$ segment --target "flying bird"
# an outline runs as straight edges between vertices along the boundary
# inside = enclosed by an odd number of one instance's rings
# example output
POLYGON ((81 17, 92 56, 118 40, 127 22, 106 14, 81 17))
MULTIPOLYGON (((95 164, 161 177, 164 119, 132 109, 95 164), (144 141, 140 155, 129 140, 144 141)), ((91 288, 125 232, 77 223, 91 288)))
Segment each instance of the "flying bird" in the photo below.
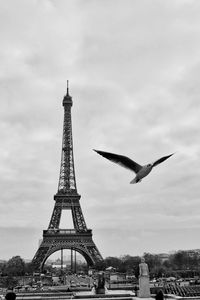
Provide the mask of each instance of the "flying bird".
POLYGON ((152 163, 146 164, 148 165, 143 165, 143 166, 137 163, 131 159, 125 156, 107 152, 102 151, 93 149, 95 151, 102 156, 111 161, 115 163, 136 173, 136 175, 134 179, 129 183, 134 184, 135 184, 139 182, 151 172, 153 168, 163 162, 174 154, 175 153, 169 154, 171 155, 164 156, 152 163))

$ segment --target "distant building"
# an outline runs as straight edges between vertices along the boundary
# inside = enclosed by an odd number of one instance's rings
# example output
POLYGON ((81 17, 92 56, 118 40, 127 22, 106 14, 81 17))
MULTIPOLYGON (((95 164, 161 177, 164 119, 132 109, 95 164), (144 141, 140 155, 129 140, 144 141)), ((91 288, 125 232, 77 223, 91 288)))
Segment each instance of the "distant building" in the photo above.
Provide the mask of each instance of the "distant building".
POLYGON ((106 271, 112 272, 115 272, 116 270, 117 269, 111 266, 109 267, 108 268, 107 266, 106 271))
POLYGON ((56 263, 52 264, 53 269, 54 268, 61 269, 61 267, 64 268, 66 268, 67 265, 65 264, 62 265, 57 263, 56 263))
POLYGON ((167 260, 169 259, 169 254, 167 253, 161 253, 159 254, 158 255, 159 259, 160 258, 162 263, 167 260))
POLYGON ((186 253, 189 257, 193 257, 197 255, 199 258, 200 256, 200 249, 195 249, 191 250, 180 250, 176 252, 182 252, 186 253))

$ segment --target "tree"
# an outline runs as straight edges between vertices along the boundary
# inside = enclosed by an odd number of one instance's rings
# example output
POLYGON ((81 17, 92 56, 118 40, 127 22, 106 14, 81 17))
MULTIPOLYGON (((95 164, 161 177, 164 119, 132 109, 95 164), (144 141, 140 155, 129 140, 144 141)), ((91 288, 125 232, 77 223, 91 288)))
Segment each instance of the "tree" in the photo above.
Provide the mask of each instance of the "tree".
POLYGON ((2 262, 4 263, 0 263, 0 275, 3 276, 5 272, 6 262, 2 262))
MULTIPOLYGON (((25 263, 24 270, 24 271, 26 275, 29 274, 33 274, 33 273, 35 269, 34 268, 34 264, 33 266, 32 262, 28 262, 30 263, 25 263)), ((50 266, 46 267, 45 265, 45 268, 48 268, 50 266)))
POLYGON ((139 274, 139 269, 140 257, 138 256, 134 256, 126 255, 121 258, 122 262, 122 269, 121 267, 122 272, 127 272, 125 273, 134 274, 137 278, 139 274))
POLYGON ((122 260, 120 258, 114 257, 108 257, 104 260, 105 262, 106 268, 111 266, 113 267, 118 271, 122 272, 121 270, 122 264, 122 260))
POLYGON ((21 257, 19 256, 15 256, 8 260, 8 262, 6 264, 4 272, 9 276, 21 276, 25 275, 25 263, 21 257))
POLYGON ((184 251, 179 251, 173 255, 171 259, 172 263, 176 269, 182 270, 187 268, 188 266, 189 268, 188 263, 189 263, 188 258, 188 254, 184 251))
POLYGON ((103 261, 98 261, 95 265, 94 267, 95 269, 100 271, 101 270, 105 270, 106 267, 105 260, 101 260, 103 261))
POLYGON ((161 266, 161 260, 158 255, 154 255, 149 253, 144 253, 145 262, 148 264, 150 270, 152 270, 156 265, 156 267, 161 266))
POLYGON ((11 289, 17 285, 18 284, 18 280, 15 278, 11 276, 8 276, 4 277, 3 283, 2 281, 4 287, 11 289))

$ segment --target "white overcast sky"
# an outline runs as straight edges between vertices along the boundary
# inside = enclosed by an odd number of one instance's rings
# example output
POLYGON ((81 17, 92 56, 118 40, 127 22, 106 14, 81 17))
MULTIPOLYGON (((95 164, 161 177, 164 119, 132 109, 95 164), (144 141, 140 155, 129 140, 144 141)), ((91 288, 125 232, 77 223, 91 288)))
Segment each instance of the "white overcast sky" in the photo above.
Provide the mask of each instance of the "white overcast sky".
POLYGON ((88 228, 93 229, 93 238, 102 256, 141 255, 145 252, 158 253, 181 249, 191 249, 200 248, 199 234, 200 230, 200 17, 200 0, 182 0, 54 0, 0 0, 0 192, 0 258, 8 259, 15 255, 32 259, 38 247, 38 242, 42 235, 42 230, 47 229, 54 206, 53 196, 57 192, 60 164, 63 122, 62 99, 66 92, 66 80, 70 80, 70 93, 73 98, 72 117, 76 178, 78 191, 81 195, 80 202, 88 228), (149 163, 165 155, 176 152, 174 156, 157 167, 138 185, 129 185, 135 174, 108 161, 94 152, 92 148, 122 154, 130 157, 141 164, 149 163))

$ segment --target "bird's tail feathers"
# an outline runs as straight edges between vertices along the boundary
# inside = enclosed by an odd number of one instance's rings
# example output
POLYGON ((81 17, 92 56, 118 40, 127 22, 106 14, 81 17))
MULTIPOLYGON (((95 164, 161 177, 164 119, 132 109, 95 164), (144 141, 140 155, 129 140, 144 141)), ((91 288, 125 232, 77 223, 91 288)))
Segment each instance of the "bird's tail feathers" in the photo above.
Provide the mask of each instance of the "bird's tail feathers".
POLYGON ((142 179, 138 179, 137 176, 129 183, 131 184, 135 184, 139 182, 141 182, 142 179))
POLYGON ((137 182, 137 178, 136 177, 129 183, 132 184, 136 184, 137 182))

